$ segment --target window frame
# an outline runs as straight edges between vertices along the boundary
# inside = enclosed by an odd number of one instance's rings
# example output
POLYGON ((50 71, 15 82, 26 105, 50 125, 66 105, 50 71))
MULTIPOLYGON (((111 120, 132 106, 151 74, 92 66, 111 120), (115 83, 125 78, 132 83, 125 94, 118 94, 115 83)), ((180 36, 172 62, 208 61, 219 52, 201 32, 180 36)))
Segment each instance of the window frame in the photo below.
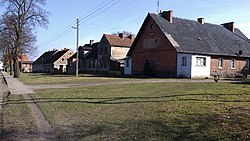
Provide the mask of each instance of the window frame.
POLYGON ((207 62, 205 61, 207 61, 206 57, 196 57, 196 66, 201 67, 206 67, 207 66, 207 62))
POLYGON ((222 69, 224 64, 223 58, 219 58, 218 61, 218 68, 222 69))
POLYGON ((231 61, 230 65, 231 69, 235 69, 235 59, 232 58, 231 61))
POLYGON ((249 70, 249 59, 246 59, 245 62, 245 67, 244 65, 245 70, 249 70))
POLYGON ((187 58, 188 57, 184 56, 182 58, 182 66, 187 66, 187 58))

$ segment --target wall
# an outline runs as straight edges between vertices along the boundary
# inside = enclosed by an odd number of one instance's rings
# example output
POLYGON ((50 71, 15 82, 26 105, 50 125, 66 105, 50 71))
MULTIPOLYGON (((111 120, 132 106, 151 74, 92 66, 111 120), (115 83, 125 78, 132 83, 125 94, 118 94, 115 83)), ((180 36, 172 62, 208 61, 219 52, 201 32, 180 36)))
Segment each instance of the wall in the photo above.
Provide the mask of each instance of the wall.
POLYGON ((131 75, 132 73, 132 58, 128 58, 125 60, 124 69, 124 75, 131 75))
POLYGON ((250 58, 242 58, 234 57, 216 56, 212 56, 211 61, 211 74, 214 75, 214 74, 218 74, 222 77, 234 77, 241 76, 241 75, 249 73, 249 69, 245 69, 246 60, 250 58), (219 68, 219 63, 218 59, 221 58, 223 59, 223 68, 219 68), (233 68, 231 68, 231 59, 235 59, 235 67, 233 68))
POLYGON ((162 32, 157 25, 151 18, 147 18, 147 20, 145 20, 144 24, 140 31, 139 39, 136 39, 137 41, 134 48, 132 55, 132 71, 133 75, 143 75, 144 69, 144 63, 147 58, 148 62, 149 60, 150 66, 153 70, 154 75, 161 76, 172 77, 176 77, 177 75, 177 53, 175 49, 171 44, 164 34, 162 32), (151 44, 153 40, 155 44, 151 44), (147 45, 145 47, 145 44, 149 44, 147 45))
POLYGON ((60 69, 60 65, 63 65, 63 70, 61 71, 66 72, 66 68, 68 63, 68 58, 69 58, 75 53, 71 50, 70 50, 68 51, 56 61, 55 60, 53 69, 55 69, 59 70, 60 69))
POLYGON ((210 77, 210 66, 211 58, 210 56, 196 55, 192 55, 192 59, 191 72, 191 78, 203 78, 210 77), (197 66, 197 60, 196 58, 198 57, 202 57, 206 58, 206 66, 197 66))
POLYGON ((192 59, 192 55, 190 54, 178 54, 177 65, 177 77, 183 78, 181 77, 190 78, 191 78, 191 71, 192 59), (186 66, 183 66, 182 63, 182 57, 186 57, 187 59, 186 66))
POLYGON ((111 58, 115 59, 116 60, 120 60, 125 58, 130 48, 128 47, 111 47, 111 58))

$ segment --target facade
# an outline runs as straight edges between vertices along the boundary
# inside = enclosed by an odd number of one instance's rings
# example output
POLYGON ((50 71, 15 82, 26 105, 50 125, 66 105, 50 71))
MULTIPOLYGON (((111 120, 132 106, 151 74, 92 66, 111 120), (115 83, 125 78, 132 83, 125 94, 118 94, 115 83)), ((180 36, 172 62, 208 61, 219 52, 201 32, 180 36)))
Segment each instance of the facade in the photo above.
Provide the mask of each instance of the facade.
POLYGON ((33 61, 30 61, 28 57, 24 54, 21 54, 18 58, 19 63, 19 67, 21 70, 21 72, 29 73, 32 72, 32 67, 33 61))
POLYGON ((4 65, 2 61, 0 61, 0 71, 3 71, 4 69, 4 65))
POLYGON ((132 35, 125 37, 125 35, 121 33, 117 36, 118 35, 112 35, 104 34, 99 44, 98 49, 98 71, 104 73, 118 74, 122 74, 124 67, 124 59, 126 58, 126 54, 127 54, 134 40, 134 36, 132 35))
POLYGON ((199 18, 198 21, 191 20, 173 17, 173 11, 169 11, 163 11, 162 13, 158 14, 149 13, 146 18, 130 50, 128 54, 129 60, 132 62, 131 67, 127 67, 125 71, 128 75, 131 71, 131 75, 143 75, 171 77, 181 77, 194 78, 199 77, 203 78, 212 76, 213 75, 218 75, 228 77, 234 77, 249 74, 250 44, 249 39, 238 29, 234 27, 234 22, 227 23, 220 25, 205 23, 203 18, 199 18))
POLYGON ((66 67, 68 63, 67 59, 72 56, 74 52, 72 50, 65 48, 63 50, 53 49, 55 50, 45 52, 45 53, 40 56, 33 64, 32 68, 33 72, 46 73, 66 73, 66 67))
MULTIPOLYGON (((90 43, 79 47, 79 69, 79 73, 89 73, 96 72, 98 67, 97 65, 97 61, 98 49, 99 42, 94 43, 94 40, 90 40, 90 43)), ((75 74, 76 72, 76 52, 73 56, 68 59, 67 73, 70 74, 75 74)))
POLYGON ((21 66, 21 71, 27 73, 33 72, 32 71, 32 67, 33 61, 22 61, 20 62, 21 66))

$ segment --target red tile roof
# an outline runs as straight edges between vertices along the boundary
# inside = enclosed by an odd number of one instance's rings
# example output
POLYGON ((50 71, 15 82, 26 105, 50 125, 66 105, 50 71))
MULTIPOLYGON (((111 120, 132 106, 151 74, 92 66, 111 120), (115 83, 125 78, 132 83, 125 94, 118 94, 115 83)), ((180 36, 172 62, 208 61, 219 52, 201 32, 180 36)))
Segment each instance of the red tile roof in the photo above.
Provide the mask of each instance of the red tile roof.
POLYGON ((123 39, 120 37, 116 35, 112 35, 104 34, 104 35, 110 44, 111 46, 122 47, 131 47, 132 44, 134 40, 134 38, 131 39, 127 37, 124 37, 123 39))

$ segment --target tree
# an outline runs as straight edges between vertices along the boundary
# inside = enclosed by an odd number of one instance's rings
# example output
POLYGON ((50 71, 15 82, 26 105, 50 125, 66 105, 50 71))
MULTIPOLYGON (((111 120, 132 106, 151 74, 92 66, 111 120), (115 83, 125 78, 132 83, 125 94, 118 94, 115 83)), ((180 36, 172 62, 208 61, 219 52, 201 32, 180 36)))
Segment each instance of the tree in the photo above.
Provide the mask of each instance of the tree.
POLYGON ((132 32, 125 31, 119 32, 119 31, 115 33, 112 33, 112 35, 117 35, 118 37, 120 33, 123 33, 125 37, 127 37, 131 35, 132 34, 133 36, 132 32))
POLYGON ((19 77, 20 74, 18 61, 18 57, 22 52, 23 51, 28 51, 27 46, 27 42, 29 47, 31 47, 35 40, 34 36, 32 32, 37 26, 46 27, 47 27, 48 21, 48 12, 42 9, 41 7, 45 5, 46 0, 2 0, 1 4, 5 6, 6 7, 6 11, 4 12, 4 16, 12 18, 11 23, 7 28, 14 32, 14 36, 12 52, 11 52, 14 65, 14 77, 19 77))

